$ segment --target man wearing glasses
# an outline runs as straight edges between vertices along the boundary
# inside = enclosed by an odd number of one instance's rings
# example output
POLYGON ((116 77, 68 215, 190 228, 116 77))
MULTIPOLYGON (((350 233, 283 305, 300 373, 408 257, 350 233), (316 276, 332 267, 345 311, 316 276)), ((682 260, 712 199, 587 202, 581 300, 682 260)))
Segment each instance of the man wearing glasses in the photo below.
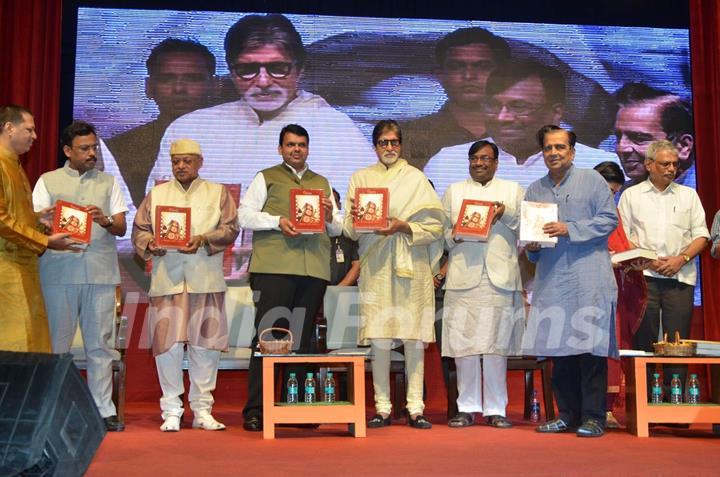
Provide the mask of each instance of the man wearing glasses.
POLYGON ((368 423, 369 428, 379 428, 391 425, 391 408, 389 379, 391 351, 394 339, 403 342, 408 380, 407 397, 408 425, 420 429, 428 429, 433 426, 423 415, 424 344, 434 341, 434 300, 433 277, 442 253, 443 226, 446 220, 442 205, 426 177, 401 157, 402 134, 396 121, 384 120, 377 123, 373 131, 373 139, 378 160, 375 164, 355 172, 351 178, 346 198, 346 213, 343 229, 346 236, 359 242, 359 253, 361 266, 360 277, 369 277, 358 282, 361 295, 358 344, 371 346, 373 356, 372 367, 376 414, 368 423), (389 214, 387 226, 372 233, 358 233, 353 226, 353 217, 361 213, 353 200, 357 187, 388 188, 389 214))
MULTIPOLYGON (((548 172, 536 139, 536 133, 544 124, 559 124, 563 116, 565 99, 565 81, 561 73, 555 69, 529 60, 506 62, 492 71, 487 79, 486 92, 488 98, 484 106, 487 117, 488 140, 494 142, 500 150, 497 176, 516 181, 525 187, 548 172)), ((436 185, 438 191, 444 191, 449 184, 463 179, 467 152, 471 143, 442 149, 425 167, 424 171, 436 185), (454 171, 452 177, 442 178, 445 171, 454 171)), ((614 154, 577 143, 575 147, 575 165, 582 168, 592 168, 595 164, 605 161, 618 162, 614 154)))
POLYGON ((128 209, 117 181, 113 176, 100 171, 96 167, 100 145, 95 129, 90 123, 75 121, 65 128, 61 136, 62 148, 67 160, 63 167, 44 174, 39 178, 33 191, 33 202, 36 212, 52 206, 61 199, 86 207, 92 221, 91 243, 82 253, 48 250, 40 258, 40 271, 42 290, 46 305, 53 353, 69 353, 79 322, 88 363, 88 386, 108 431, 122 431, 125 425, 118 420, 115 406, 111 400, 112 384, 112 361, 119 357, 113 345, 113 330, 115 311, 115 290, 120 281, 116 244, 116 237, 122 237, 126 231, 126 213, 128 209))
POLYGON ((349 117, 333 108, 321 97, 299 89, 298 83, 304 71, 305 51, 300 35, 288 19, 278 14, 244 16, 230 28, 225 39, 225 57, 234 85, 241 98, 236 101, 196 111, 179 118, 170 125, 161 143, 159 156, 148 182, 148 189, 159 179, 170 175, 169 146, 173 141, 185 137, 193 137, 201 144, 205 159, 204 174, 210 180, 226 183, 240 183, 245 187, 250 184, 257 170, 276 165, 277 137, 285 124, 303 124, 313 138, 313 161, 318 170, 337 183, 346 183, 353 170, 358 166, 372 163, 374 159, 369 143, 349 117))
MULTIPOLYGON (((620 198, 619 211, 624 230, 630 242, 636 246, 657 251, 658 258, 644 272, 648 290, 647 308, 637 331, 633 337, 633 349, 653 351, 653 343, 657 341, 661 319, 663 331, 671 338, 677 330, 682 338, 689 339, 697 271, 694 258, 706 247, 710 235, 706 226, 704 209, 695 190, 674 182, 680 164, 678 148, 670 141, 661 140, 650 143, 645 152, 645 166, 649 176, 646 180, 625 190, 620 198)), ((686 366, 666 365, 664 369, 664 381, 667 389, 673 373, 680 374, 681 382, 685 383, 686 366)))

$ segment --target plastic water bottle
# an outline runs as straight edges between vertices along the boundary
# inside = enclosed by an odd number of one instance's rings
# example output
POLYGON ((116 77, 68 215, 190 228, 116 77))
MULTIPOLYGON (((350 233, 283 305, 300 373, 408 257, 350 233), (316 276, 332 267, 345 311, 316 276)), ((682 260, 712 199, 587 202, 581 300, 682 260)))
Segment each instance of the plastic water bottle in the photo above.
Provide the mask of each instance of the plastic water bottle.
POLYGON ((308 403, 312 403, 316 402, 316 385, 313 373, 308 371, 304 384, 305 393, 304 398, 304 402, 308 403))
POLYGON ((530 421, 534 423, 539 422, 540 418, 540 403, 537 395, 537 391, 533 390, 531 403, 530 408, 530 421))
POLYGON ((700 400, 700 391, 699 382, 696 374, 691 374, 688 384, 687 389, 687 403, 692 404, 699 404, 700 400))
POLYGON ((324 387, 324 402, 328 403, 332 403, 336 401, 336 394, 335 381, 333 377, 333 372, 328 372, 325 380, 324 387))
POLYGON ((296 377, 296 373, 292 372, 289 375, 289 379, 287 383, 287 403, 294 404, 298 403, 299 399, 298 398, 298 382, 296 377))
POLYGON ((683 402, 682 395, 682 384, 679 378, 679 374, 673 374, 670 386, 671 393, 670 400, 671 404, 679 404, 683 402))
POLYGON ((659 404, 663 402, 663 388, 659 373, 654 373, 653 378, 651 382, 651 391, 650 402, 654 404, 659 404))

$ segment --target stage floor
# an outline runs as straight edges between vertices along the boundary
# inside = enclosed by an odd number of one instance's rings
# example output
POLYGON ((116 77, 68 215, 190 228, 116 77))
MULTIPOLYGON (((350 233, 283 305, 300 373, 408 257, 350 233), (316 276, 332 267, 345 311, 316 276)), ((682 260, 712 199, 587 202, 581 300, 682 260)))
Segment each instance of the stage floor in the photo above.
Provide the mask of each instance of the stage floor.
POLYGON ((192 413, 187 411, 179 433, 160 433, 161 418, 157 402, 128 403, 126 414, 127 430, 121 433, 108 433, 88 470, 87 476, 146 476, 163 477, 169 475, 252 475, 258 476, 341 475, 346 476, 409 475, 600 476, 661 476, 670 475, 717 476, 720 468, 720 438, 713 436, 709 425, 693 426, 690 430, 652 429, 650 438, 637 438, 622 430, 610 430, 603 438, 583 439, 572 434, 548 435, 537 434, 532 424, 522 420, 522 403, 511 403, 508 416, 516 425, 505 431, 482 424, 462 429, 451 429, 446 426, 444 415, 428 413, 435 427, 427 431, 409 428, 402 419, 394 421, 392 426, 381 429, 368 429, 367 438, 353 438, 346 433, 347 426, 327 425, 315 430, 278 428, 276 440, 262 440, 262 433, 249 433, 242 430, 242 418, 239 408, 222 404, 215 407, 214 415, 229 427, 226 431, 214 432, 191 429, 192 413))

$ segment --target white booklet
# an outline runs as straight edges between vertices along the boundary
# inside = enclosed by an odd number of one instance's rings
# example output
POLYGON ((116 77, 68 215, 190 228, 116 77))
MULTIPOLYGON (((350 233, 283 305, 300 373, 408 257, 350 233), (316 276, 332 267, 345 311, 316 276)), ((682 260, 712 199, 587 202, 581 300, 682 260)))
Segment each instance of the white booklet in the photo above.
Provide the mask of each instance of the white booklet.
POLYGON ((551 237, 547 234, 543 232, 543 226, 547 223, 558 221, 558 208, 556 203, 545 203, 526 201, 522 201, 520 213, 520 228, 519 241, 520 245, 524 245, 535 242, 540 244, 544 248, 554 248, 557 242, 557 237, 551 237))

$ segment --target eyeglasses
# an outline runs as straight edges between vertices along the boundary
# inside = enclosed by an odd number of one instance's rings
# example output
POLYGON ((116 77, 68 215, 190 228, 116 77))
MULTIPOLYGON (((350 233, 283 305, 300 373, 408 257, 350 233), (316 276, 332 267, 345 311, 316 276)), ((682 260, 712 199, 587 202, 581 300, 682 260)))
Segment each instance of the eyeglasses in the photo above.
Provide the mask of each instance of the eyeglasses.
POLYGON ((478 161, 485 163, 488 163, 497 159, 489 155, 475 156, 473 155, 468 157, 469 162, 478 161))
POLYGON ((400 146, 401 142, 399 139, 391 139, 387 140, 379 140, 377 141, 377 145, 382 148, 384 148, 391 144, 392 147, 396 147, 400 146))
POLYGON ((483 105, 484 111, 488 114, 497 115, 504 109, 510 114, 514 116, 527 116, 541 109, 547 103, 538 104, 534 104, 523 101, 511 101, 507 103, 502 103, 498 101, 490 100, 483 105))
POLYGON ((86 153, 90 151, 91 150, 95 152, 99 151, 99 147, 98 143, 93 145, 73 146, 70 147, 74 149, 79 149, 81 152, 86 153))
POLYGON ((237 63, 232 66, 233 73, 243 80, 251 80, 255 78, 259 75, 261 68, 264 68, 267 74, 274 79, 283 79, 289 76, 293 68, 293 63, 283 62, 271 62, 267 63, 251 62, 249 63, 237 63))

